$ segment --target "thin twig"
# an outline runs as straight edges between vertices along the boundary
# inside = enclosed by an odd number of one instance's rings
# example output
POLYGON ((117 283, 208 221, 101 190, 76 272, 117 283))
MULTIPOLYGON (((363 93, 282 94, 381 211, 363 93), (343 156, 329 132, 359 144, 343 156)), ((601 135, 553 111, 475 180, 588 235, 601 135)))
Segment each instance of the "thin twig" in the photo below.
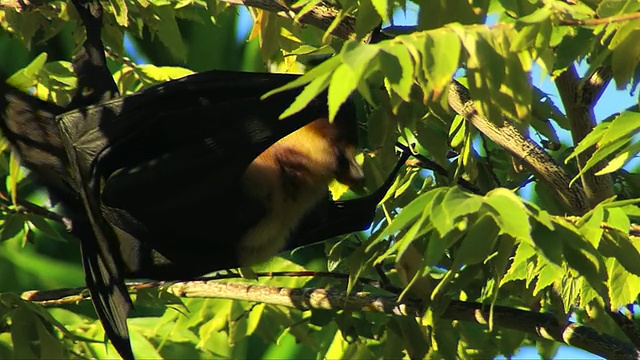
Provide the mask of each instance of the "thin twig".
MULTIPOLYGON (((10 212, 30 214, 41 216, 48 219, 58 222, 64 225, 67 231, 71 231, 72 227, 72 223, 71 219, 64 216, 51 211, 43 207, 18 197, 16 199, 17 205, 23 210, 17 209, 13 210, 9 208, 6 204, 3 204, 2 209, 5 211, 10 212)), ((6 194, 0 191, 0 199, 8 203, 11 203, 11 198, 6 194)))
MULTIPOLYGON (((556 218, 564 220, 574 225, 577 225, 581 218, 574 216, 555 216, 556 218)), ((640 226, 635 224, 631 224, 629 229, 628 234, 634 236, 640 236, 640 226)), ((602 222, 599 226, 601 229, 609 231, 621 231, 618 229, 613 227, 606 222, 602 222)))
POLYGON ((570 26, 583 26, 600 25, 626 21, 640 18, 640 12, 631 13, 619 15, 596 19, 565 20, 561 20, 560 23, 561 25, 570 26))

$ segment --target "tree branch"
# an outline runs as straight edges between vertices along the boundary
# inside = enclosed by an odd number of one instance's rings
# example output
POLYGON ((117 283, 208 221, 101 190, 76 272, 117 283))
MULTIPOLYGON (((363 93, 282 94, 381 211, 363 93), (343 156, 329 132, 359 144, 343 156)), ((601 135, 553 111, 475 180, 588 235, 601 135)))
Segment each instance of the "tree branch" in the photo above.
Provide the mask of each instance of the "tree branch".
POLYGON ((561 20, 560 23, 561 25, 574 26, 587 26, 608 24, 632 20, 640 18, 640 12, 635 12, 631 13, 623 14, 604 18, 594 19, 568 20, 561 20))
MULTIPOLYGON (((71 231, 72 227, 72 223, 71 219, 64 216, 51 211, 43 207, 18 197, 16 200, 17 205, 24 210, 22 211, 19 209, 12 212, 23 212, 29 214, 38 215, 60 223, 64 225, 67 231, 71 231)), ((10 197, 6 194, 0 191, 0 199, 8 203, 11 203, 10 197)), ((3 211, 11 212, 11 209, 8 208, 6 204, 2 204, 3 211)))
MULTIPOLYGON (((601 95, 611 78, 611 71, 604 68, 597 71, 582 84, 574 65, 571 65, 555 79, 555 83, 561 98, 570 123, 572 139, 575 146, 589 134, 596 125, 595 116, 593 109, 595 102, 601 95)), ((581 175, 581 181, 591 207, 614 195, 612 177, 607 174, 599 176, 594 175, 606 165, 601 162, 588 170, 581 175)), ((582 169, 592 156, 596 149, 592 147, 577 156, 578 168, 582 169)))
MULTIPOLYGON (((377 295, 366 292, 357 292, 350 294, 340 291, 312 288, 291 288, 239 283, 212 281, 188 281, 175 283, 167 282, 146 282, 129 284, 129 289, 134 290, 152 287, 165 286, 165 291, 184 298, 211 298, 250 301, 293 308, 303 311, 315 309, 375 312, 398 316, 422 317, 421 303, 407 300, 398 301, 396 295, 377 295)), ((492 307, 485 304, 452 300, 441 316, 446 319, 473 322, 486 325, 492 311, 494 325, 501 328, 525 332, 531 335, 575 346, 605 358, 628 359, 640 359, 640 351, 630 344, 585 326, 574 323, 562 324, 551 313, 541 313, 496 305, 492 307)), ((57 306, 76 303, 89 297, 88 291, 84 288, 47 291, 31 291, 23 293, 22 297, 45 306, 57 306)))
POLYGON ((481 132, 490 139, 527 165, 543 182, 549 185, 574 214, 582 214, 589 209, 585 194, 581 187, 569 184, 571 179, 562 167, 557 164, 553 158, 534 142, 524 136, 508 121, 504 121, 500 127, 479 114, 469 95, 468 90, 458 82, 454 80, 451 85, 448 96, 449 106, 457 113, 466 119, 481 132))
POLYGON ((620 313, 607 310, 607 313, 637 348, 640 348, 640 331, 635 325, 634 321, 620 313))

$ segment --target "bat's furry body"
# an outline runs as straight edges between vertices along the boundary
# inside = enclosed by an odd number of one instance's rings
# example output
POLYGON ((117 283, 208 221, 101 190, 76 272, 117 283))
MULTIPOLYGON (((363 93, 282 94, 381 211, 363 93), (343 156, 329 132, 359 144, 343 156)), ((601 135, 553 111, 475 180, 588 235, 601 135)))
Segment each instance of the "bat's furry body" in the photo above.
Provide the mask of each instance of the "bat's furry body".
POLYGON ((130 303, 123 282, 125 277, 141 277, 157 279, 187 279, 216 270, 253 264, 267 259, 285 247, 292 233, 300 241, 306 231, 297 227, 308 211, 318 208, 325 217, 328 200, 327 184, 334 178, 351 185, 362 181, 362 172, 355 162, 355 124, 350 117, 340 113, 334 125, 327 122, 325 100, 320 100, 299 116, 282 121, 277 118, 294 96, 290 93, 260 101, 260 95, 293 79, 288 75, 231 73, 221 72, 192 76, 136 95, 65 113, 61 108, 23 93, 5 84, 0 85, 0 127, 26 165, 32 168, 54 195, 59 196, 71 211, 75 235, 81 240, 84 267, 97 311, 111 340, 123 357, 130 357, 125 318, 130 303), (234 96, 234 87, 240 99, 222 97, 219 91, 225 89, 234 96))
POLYGON ((193 278, 212 271, 243 266, 267 259, 279 250, 307 244, 368 227, 376 208, 407 155, 403 157, 383 186, 368 197, 344 202, 332 202, 327 195, 327 184, 333 178, 350 185, 360 182, 363 173, 354 160, 355 128, 353 109, 348 106, 338 113, 334 125, 327 122, 326 96, 319 96, 300 112, 283 121, 277 118, 299 94, 299 90, 289 90, 261 100, 262 95, 295 79, 292 75, 227 72, 209 72, 171 81, 131 96, 121 98, 107 68, 100 34, 102 9, 98 0, 72 0, 86 30, 86 41, 73 63, 78 79, 78 91, 68 108, 63 108, 23 93, 0 81, 0 127, 25 164, 38 174, 43 184, 65 204, 73 223, 73 233, 80 240, 86 281, 97 313, 111 342, 124 359, 133 359, 126 321, 127 313, 132 305, 124 281, 126 277, 168 280, 193 278))
POLYGON ((257 200, 265 210, 260 219, 255 222, 243 236, 240 242, 240 263, 247 265, 266 260, 285 246, 292 232, 306 213, 321 200, 326 199, 328 183, 336 177, 348 184, 356 183, 362 180, 362 171, 355 161, 355 144, 347 144, 345 133, 339 127, 329 123, 325 117, 316 120, 281 139, 258 156, 247 168, 241 179, 244 192, 249 198, 257 200))

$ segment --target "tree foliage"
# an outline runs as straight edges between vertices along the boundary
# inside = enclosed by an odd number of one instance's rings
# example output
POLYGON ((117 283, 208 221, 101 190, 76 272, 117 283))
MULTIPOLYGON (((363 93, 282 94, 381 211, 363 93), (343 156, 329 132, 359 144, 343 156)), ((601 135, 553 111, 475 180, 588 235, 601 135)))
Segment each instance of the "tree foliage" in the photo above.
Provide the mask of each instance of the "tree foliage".
MULTIPOLYGON (((633 0, 491 0, 419 1, 416 26, 375 29, 381 21, 390 21, 393 11, 415 5, 405 1, 367 0, 275 2, 247 0, 254 23, 247 42, 235 41, 236 9, 221 0, 106 0, 103 40, 108 48, 109 66, 122 94, 129 94, 166 80, 209 69, 304 72, 291 86, 307 86, 282 117, 300 110, 316 95, 328 89, 328 105, 331 116, 351 96, 360 108, 362 158, 370 189, 379 185, 394 164, 397 141, 415 153, 385 198, 370 230, 285 254, 257 268, 269 271, 330 271, 338 275, 259 277, 261 285, 331 290, 323 302, 288 307, 270 297, 235 301, 239 294, 201 291, 198 298, 180 299, 185 293, 169 286, 140 286, 135 293, 136 312, 130 321, 134 351, 141 358, 205 357, 378 358, 438 358, 511 356, 522 345, 535 343, 542 357, 552 358, 560 341, 606 357, 637 357, 640 340, 636 314, 640 282, 640 243, 638 233, 640 181, 634 159, 639 151, 640 112, 637 104, 605 119, 595 118, 593 110, 609 83, 623 91, 635 91, 640 81, 640 3, 633 0), (534 85, 533 68, 554 81, 560 97, 551 96, 534 85), (135 55, 125 48, 125 38, 136 46, 135 55), (358 298, 370 301, 359 307, 350 302, 358 298)), ((92 311, 81 291, 55 292, 53 303, 25 301, 14 294, 31 289, 47 290, 83 285, 76 242, 66 233, 57 209, 4 143, 0 166, 7 180, 0 192, 0 268, 3 278, 0 296, 0 353, 2 357, 109 357, 115 353, 102 344, 104 334, 92 311)), ((0 70, 12 84, 54 103, 67 104, 76 85, 69 61, 84 36, 74 9, 64 0, 4 1, 0 6, 0 70)), ((210 224, 201 224, 203 239, 216 234, 215 215, 210 224)), ((334 197, 355 195, 334 185, 334 197)), ((181 187, 198 174, 185 174, 181 187)), ((42 299, 30 292, 22 298, 42 299)))

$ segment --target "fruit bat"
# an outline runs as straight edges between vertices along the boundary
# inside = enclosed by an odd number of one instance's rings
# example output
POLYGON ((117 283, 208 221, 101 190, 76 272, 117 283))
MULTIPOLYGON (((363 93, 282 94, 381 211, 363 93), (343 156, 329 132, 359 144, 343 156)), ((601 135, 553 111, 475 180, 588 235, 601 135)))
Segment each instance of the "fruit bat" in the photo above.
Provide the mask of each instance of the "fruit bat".
POLYGON ((292 89, 261 100, 262 95, 295 79, 296 75, 212 71, 171 81, 130 96, 120 97, 107 68, 100 36, 101 8, 99 2, 72 0, 86 30, 86 40, 73 64, 78 77, 78 92, 68 107, 61 107, 26 94, 0 81, 0 128, 26 166, 32 169, 55 198, 61 201, 73 223, 72 233, 80 240, 85 277, 95 309, 109 339, 123 358, 133 359, 125 317, 132 305, 124 282, 125 278, 147 278, 161 280, 187 280, 213 271, 247 265, 264 260, 280 251, 369 227, 378 203, 386 192, 407 156, 403 156, 383 186, 367 197, 341 202, 332 202, 327 195, 327 183, 333 178, 348 184, 358 183, 363 175, 354 160, 356 134, 354 110, 350 102, 339 111, 333 124, 327 121, 326 95, 317 96, 305 109, 285 120, 278 120, 279 116, 300 93, 292 89))
POLYGON ((348 127, 355 115, 349 106, 340 110, 333 125, 327 122, 326 97, 317 97, 302 111, 284 120, 277 119, 300 92, 292 90, 261 99, 262 95, 295 79, 293 75, 226 72, 213 71, 168 82, 140 93, 70 110, 36 99, 5 84, 0 85, 0 127, 22 160, 65 205, 73 222, 73 232, 80 240, 86 279, 98 315, 109 338, 123 358, 132 358, 125 317, 131 305, 124 278, 147 278, 163 280, 190 279, 216 270, 234 268, 264 260, 279 251, 363 229, 368 226, 378 203, 390 185, 391 178, 377 191, 367 197, 343 202, 331 202, 327 196, 327 183, 332 177, 349 184, 360 181, 363 173, 354 161, 354 129, 348 127))

